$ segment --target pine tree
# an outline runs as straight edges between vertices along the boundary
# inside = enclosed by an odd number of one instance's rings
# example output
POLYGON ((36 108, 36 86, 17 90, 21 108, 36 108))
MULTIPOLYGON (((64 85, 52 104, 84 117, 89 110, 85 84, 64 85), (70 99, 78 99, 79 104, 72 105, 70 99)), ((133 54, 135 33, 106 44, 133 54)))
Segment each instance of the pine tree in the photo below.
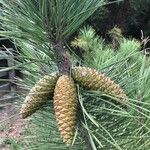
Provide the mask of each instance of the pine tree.
MULTIPOLYGON (((76 150, 89 149, 102 149, 106 150, 111 149, 148 149, 150 145, 149 132, 149 118, 150 78, 150 69, 144 56, 137 61, 134 56, 139 57, 135 50, 140 47, 135 40, 124 39, 119 48, 118 52, 114 51, 105 43, 103 39, 96 35, 95 31, 91 28, 82 30, 81 37, 71 44, 74 46, 79 47, 83 49, 83 60, 75 54, 73 50, 69 46, 70 39, 72 39, 73 35, 87 18, 100 6, 104 4, 104 0, 88 0, 76 1, 70 0, 66 1, 44 0, 24 0, 10 1, 0 0, 2 14, 0 18, 2 22, 2 27, 3 31, 0 31, 0 35, 10 38, 16 46, 16 50, 19 55, 15 61, 15 68, 20 69, 24 75, 23 81, 21 79, 22 86, 30 91, 37 81, 45 75, 48 75, 54 71, 58 72, 59 76, 54 89, 54 98, 47 98, 47 106, 41 108, 29 118, 30 122, 29 127, 23 136, 23 140, 18 141, 24 149, 41 149, 45 150, 52 149, 72 149, 76 150), (127 96, 127 103, 125 108, 118 103, 118 98, 105 90, 91 90, 83 88, 79 85, 74 83, 72 73, 71 75, 72 67, 77 63, 84 67, 89 67, 93 68, 109 77, 122 88, 127 96), (133 51, 126 51, 126 46, 130 50, 131 46, 133 51)), ((11 59, 10 55, 13 51, 1 54, 11 59)), ((10 68, 5 68, 0 71, 12 69, 10 68)), ((22 100, 26 97, 22 94, 22 100)), ((102 88, 107 89, 107 85, 102 88)), ((105 85, 107 82, 103 79, 105 85)), ((114 82, 108 81, 112 84, 114 82)))

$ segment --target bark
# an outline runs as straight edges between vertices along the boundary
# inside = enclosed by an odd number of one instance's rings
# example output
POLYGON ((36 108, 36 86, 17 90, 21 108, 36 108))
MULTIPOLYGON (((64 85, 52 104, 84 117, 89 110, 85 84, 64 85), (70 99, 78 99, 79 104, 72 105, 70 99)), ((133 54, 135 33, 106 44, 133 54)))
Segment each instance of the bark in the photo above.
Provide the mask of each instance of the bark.
POLYGON ((63 44, 61 43, 58 44, 57 42, 53 42, 52 45, 52 46, 54 50, 55 55, 57 59, 57 64, 60 76, 61 75, 67 74, 65 75, 70 74, 71 62, 69 56, 66 52, 64 48, 63 49, 63 44))

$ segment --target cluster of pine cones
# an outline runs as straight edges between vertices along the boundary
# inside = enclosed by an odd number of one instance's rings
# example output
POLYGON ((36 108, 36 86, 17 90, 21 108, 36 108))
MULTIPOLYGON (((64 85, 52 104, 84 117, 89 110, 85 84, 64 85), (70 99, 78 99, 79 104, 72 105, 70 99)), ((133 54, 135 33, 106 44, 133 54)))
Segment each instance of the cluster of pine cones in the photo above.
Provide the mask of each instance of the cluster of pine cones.
POLYGON ((69 146, 72 142, 74 135, 76 124, 77 105, 78 103, 76 87, 76 83, 80 84, 84 89, 91 90, 98 90, 114 96, 117 97, 118 102, 123 103, 121 104, 126 104, 126 96, 124 92, 119 86, 119 85, 114 83, 110 78, 105 76, 105 75, 98 72, 94 69, 83 67, 74 67, 71 71, 71 75, 64 75, 60 76, 56 75, 47 75, 45 76, 37 83, 34 86, 30 91, 21 107, 20 113, 22 117, 22 118, 26 118, 32 114, 37 110, 45 103, 49 100, 53 98, 55 114, 58 127, 59 131, 64 143, 69 146))

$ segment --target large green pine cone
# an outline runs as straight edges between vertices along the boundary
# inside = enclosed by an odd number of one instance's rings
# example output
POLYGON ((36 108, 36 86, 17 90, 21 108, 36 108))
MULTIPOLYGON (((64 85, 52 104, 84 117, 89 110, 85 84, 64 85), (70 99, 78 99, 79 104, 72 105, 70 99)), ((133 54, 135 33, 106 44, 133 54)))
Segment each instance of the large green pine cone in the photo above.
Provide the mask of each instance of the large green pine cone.
POLYGON ((58 78, 56 75, 47 75, 45 76, 37 82, 26 97, 24 103, 23 103, 21 108, 20 113, 23 119, 24 118, 25 118, 31 115, 37 110, 41 107, 46 103, 48 99, 52 99, 54 91, 55 86, 58 78))
POLYGON ((104 93, 109 94, 117 97, 119 99, 115 99, 119 102, 123 104, 126 104, 127 100, 126 99, 126 95, 123 90, 122 90, 118 84, 114 83, 110 78, 105 76, 104 74, 100 73, 94 69, 93 69, 86 67, 74 67, 72 70, 72 78, 83 87, 88 90, 96 90, 106 92, 104 93))
POLYGON ((56 119, 58 127, 60 134, 63 139, 63 142, 68 145, 70 145, 72 142, 74 135, 76 123, 77 104, 77 93, 75 84, 71 77, 70 77, 66 75, 61 75, 63 76, 59 77, 58 81, 57 81, 54 93, 54 107, 56 119))

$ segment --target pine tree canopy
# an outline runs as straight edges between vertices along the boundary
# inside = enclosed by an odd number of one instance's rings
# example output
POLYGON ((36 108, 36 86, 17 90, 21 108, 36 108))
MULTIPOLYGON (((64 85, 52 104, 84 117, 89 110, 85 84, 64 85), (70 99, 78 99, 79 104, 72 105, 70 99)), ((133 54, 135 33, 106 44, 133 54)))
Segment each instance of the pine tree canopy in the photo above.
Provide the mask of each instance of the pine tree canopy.
POLYGON ((4 47, 5 51, 0 51, 0 58, 4 57, 13 61, 16 65, 9 67, 1 67, 0 72, 7 71, 13 69, 19 70, 24 77, 15 79, 16 84, 23 90, 20 92, 16 91, 17 103, 15 103, 18 110, 16 115, 19 115, 19 111, 26 98, 27 106, 23 108, 31 109, 35 106, 36 100, 41 101, 46 97, 44 104, 38 103, 36 112, 29 114, 29 118, 24 120, 25 125, 23 133, 19 140, 13 139, 10 140, 12 149, 17 150, 112 150, 149 150, 150 144, 150 60, 142 53, 145 49, 142 49, 140 41, 133 38, 126 38, 121 32, 121 36, 117 37, 113 40, 114 36, 111 37, 113 42, 109 43, 99 36, 92 27, 86 25, 85 21, 98 9, 109 3, 104 0, 0 0, 0 36, 9 38, 15 46, 14 50, 4 47), (60 78, 50 86, 52 80, 50 80, 54 72, 60 78), (115 94, 122 95, 125 99, 125 105, 115 94), (47 95, 47 86, 55 97, 47 95), (79 72, 75 72, 73 77, 72 72, 79 66, 79 72), (89 87, 89 90, 82 85, 89 87), (62 97, 67 97, 67 101, 62 97))

